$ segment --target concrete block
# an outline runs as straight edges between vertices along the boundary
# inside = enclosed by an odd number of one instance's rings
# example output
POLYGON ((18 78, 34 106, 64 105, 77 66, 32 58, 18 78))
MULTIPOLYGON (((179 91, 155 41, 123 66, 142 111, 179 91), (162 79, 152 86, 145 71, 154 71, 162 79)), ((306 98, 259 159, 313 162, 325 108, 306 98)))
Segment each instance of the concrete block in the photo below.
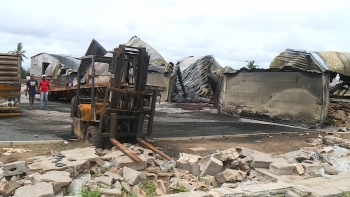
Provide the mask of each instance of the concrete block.
POLYGON ((212 156, 208 159, 202 160, 199 161, 200 172, 201 170, 200 176, 203 176, 210 175, 214 176, 221 172, 221 171, 223 167, 223 162, 221 160, 217 159, 212 156))
POLYGON ((245 178, 246 174, 246 173, 240 170, 226 169, 226 170, 216 175, 216 180, 221 183, 224 183, 230 181, 241 181, 245 178))
POLYGON ((190 192, 183 192, 175 194, 162 195, 162 197, 212 197, 214 196, 208 193, 209 192, 199 191, 194 191, 190 192))
POLYGON ((206 149, 208 148, 202 147, 192 147, 194 148, 189 148, 188 151, 189 154, 198 155, 202 157, 208 156, 210 154, 211 150, 206 149))
POLYGON ((25 161, 18 161, 16 162, 4 164, 3 168, 4 174, 5 176, 9 176, 18 175, 22 174, 26 172, 26 168, 25 161))
POLYGON ((253 158, 252 164, 251 162, 251 167, 258 168, 264 168, 268 169, 271 163, 283 163, 287 161, 283 158, 273 158, 269 155, 268 154, 255 151, 251 154, 253 158))
POLYGON ((33 182, 30 180, 25 180, 23 184, 24 186, 29 185, 33 185, 33 182))
POLYGON ((327 163, 323 163, 322 165, 324 169, 324 172, 327 174, 331 175, 335 175, 339 174, 339 171, 334 168, 327 163))
POLYGON ((246 195, 245 195, 244 191, 242 191, 235 189, 222 187, 220 188, 215 188, 208 192, 209 193, 213 196, 228 197, 237 197, 248 196, 246 195))
POLYGON ((176 162, 176 168, 185 169, 183 170, 188 170, 191 174, 195 175, 199 175, 200 173, 200 168, 198 164, 198 161, 201 157, 197 155, 188 154, 184 153, 180 153, 180 157, 179 158, 176 162))
POLYGON ((52 183, 42 182, 41 182, 34 185, 29 185, 18 188, 15 192, 14 197, 53 197, 54 195, 54 193, 52 183))
POLYGON ((235 183, 223 183, 221 186, 221 188, 236 188, 237 186, 237 184, 235 183))
POLYGON ((251 155, 254 151, 251 149, 243 147, 237 147, 236 150, 241 157, 247 157, 251 155))
POLYGON ((4 196, 8 196, 14 191, 15 191, 16 188, 15 187, 11 187, 11 185, 9 183, 5 182, 0 182, 0 195, 4 196))
POLYGON ((32 182, 35 184, 41 182, 52 182, 54 192, 55 192, 59 191, 62 187, 69 185, 72 181, 72 179, 70 177, 70 173, 63 171, 50 171, 42 175, 34 175, 32 178, 32 182))
POLYGON ((269 167, 269 170, 274 173, 278 175, 293 175, 294 167, 292 164, 284 163, 271 163, 269 167))
POLYGON ((144 170, 147 172, 150 173, 157 173, 161 170, 160 169, 159 167, 154 167, 156 166, 152 167, 154 166, 150 167, 148 167, 144 170))
POLYGON ((301 175, 305 173, 303 172, 305 172, 303 167, 301 163, 295 163, 294 166, 295 167, 294 170, 294 174, 296 174, 301 175))
POLYGON ((329 153, 334 152, 334 148, 329 146, 330 147, 324 147, 318 151, 321 153, 329 153))
POLYGON ((141 188, 137 185, 135 185, 132 189, 132 193, 139 197, 146 197, 146 192, 140 189, 141 188))
POLYGON ((222 161, 233 160, 235 160, 240 156, 236 149, 237 148, 230 148, 222 151, 217 155, 215 157, 222 161))
POLYGON ((304 169, 305 172, 312 173, 318 173, 319 169, 321 169, 323 167, 321 163, 317 162, 315 162, 311 164, 307 163, 302 163, 302 165, 304 169))
POLYGON ((122 151, 118 150, 111 152, 101 157, 101 159, 105 160, 109 160, 113 158, 117 158, 121 156, 124 156, 125 155, 122 151))
POLYGON ((171 177, 174 176, 174 173, 166 172, 161 172, 157 174, 157 180, 161 180, 165 183, 169 183, 171 177))
POLYGON ((130 193, 132 190, 131 186, 129 185, 131 184, 126 183, 128 182, 122 181, 121 184, 123 189, 128 192, 130 193))
POLYGON ((163 181, 162 180, 158 180, 155 182, 156 188, 156 193, 158 196, 165 195, 167 192, 167 190, 163 181))
POLYGON ((111 171, 107 171, 103 174, 106 176, 108 176, 114 179, 115 180, 117 180, 122 181, 123 179, 124 178, 120 175, 115 173, 109 172, 111 171))
POLYGON ((111 188, 113 182, 113 178, 108 176, 102 176, 94 178, 95 181, 103 187, 108 189, 111 188))
POLYGON ((122 190, 120 189, 112 189, 100 188, 99 190, 103 195, 110 196, 122 196, 122 190))
POLYGON ((139 183, 141 180, 141 175, 142 173, 135 170, 126 166, 124 166, 123 169, 123 177, 126 182, 131 185, 135 185, 139 183))
POLYGON ((299 195, 291 191, 287 191, 285 195, 285 197, 301 197, 299 195))
POLYGON ((142 180, 147 182, 150 181, 156 181, 157 179, 157 174, 153 173, 143 173, 142 180))
POLYGON ((175 177, 176 177, 180 179, 182 179, 184 176, 189 174, 189 171, 187 170, 185 170, 177 168, 173 168, 173 173, 174 171, 175 177))
POLYGON ((215 176, 205 175, 207 176, 201 177, 198 179, 206 184, 206 185, 211 186, 215 186, 217 185, 215 176))
POLYGON ((117 163, 118 167, 122 168, 122 167, 126 166, 132 169, 137 170, 142 170, 146 168, 147 166, 147 160, 143 155, 139 155, 139 157, 142 161, 141 162, 137 162, 133 160, 129 157, 125 155, 124 156, 116 157, 115 159, 117 163))
POLYGON ((294 158, 298 161, 300 162, 304 160, 309 160, 310 158, 309 152, 305 150, 296 150, 298 151, 294 151, 286 153, 285 154, 285 159, 287 160, 293 158, 294 158))

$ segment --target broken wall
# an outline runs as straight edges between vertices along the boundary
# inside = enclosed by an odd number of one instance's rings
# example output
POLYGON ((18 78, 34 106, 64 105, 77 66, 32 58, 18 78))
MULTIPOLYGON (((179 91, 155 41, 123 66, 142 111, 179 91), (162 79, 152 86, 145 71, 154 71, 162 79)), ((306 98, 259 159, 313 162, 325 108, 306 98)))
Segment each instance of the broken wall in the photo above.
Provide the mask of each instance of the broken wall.
POLYGON ((318 120, 324 120, 327 114, 328 100, 328 88, 329 76, 317 73, 301 72, 247 72, 246 71, 234 73, 225 73, 222 78, 220 90, 219 109, 219 113, 232 113, 245 116, 250 116, 261 115, 284 120, 293 120, 310 122, 314 122, 318 120))
POLYGON ((170 74, 166 74, 155 72, 148 72, 147 81, 147 85, 149 85, 163 87, 165 88, 165 90, 160 92, 161 96, 160 98, 160 102, 166 102, 168 99, 170 78, 171 76, 170 74))

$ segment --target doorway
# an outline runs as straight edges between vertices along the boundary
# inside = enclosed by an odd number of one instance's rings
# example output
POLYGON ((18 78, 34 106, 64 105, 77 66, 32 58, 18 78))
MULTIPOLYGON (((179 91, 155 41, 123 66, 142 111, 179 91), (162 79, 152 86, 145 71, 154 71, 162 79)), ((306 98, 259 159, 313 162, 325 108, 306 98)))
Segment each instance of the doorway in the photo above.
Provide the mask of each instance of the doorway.
POLYGON ((44 75, 46 70, 48 67, 50 63, 43 62, 42 65, 42 75, 44 75))

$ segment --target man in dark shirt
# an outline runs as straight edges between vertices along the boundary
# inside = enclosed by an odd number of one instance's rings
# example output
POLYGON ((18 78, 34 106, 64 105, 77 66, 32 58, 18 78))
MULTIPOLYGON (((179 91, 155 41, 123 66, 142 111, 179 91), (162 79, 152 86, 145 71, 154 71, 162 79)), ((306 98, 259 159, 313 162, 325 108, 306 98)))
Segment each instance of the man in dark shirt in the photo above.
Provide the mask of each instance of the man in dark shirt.
POLYGON ((27 85, 25 95, 26 97, 28 93, 28 89, 29 91, 29 98, 30 108, 28 109, 32 109, 33 105, 36 92, 36 89, 40 89, 38 87, 38 81, 34 79, 34 75, 32 73, 30 76, 30 80, 27 81, 27 85))

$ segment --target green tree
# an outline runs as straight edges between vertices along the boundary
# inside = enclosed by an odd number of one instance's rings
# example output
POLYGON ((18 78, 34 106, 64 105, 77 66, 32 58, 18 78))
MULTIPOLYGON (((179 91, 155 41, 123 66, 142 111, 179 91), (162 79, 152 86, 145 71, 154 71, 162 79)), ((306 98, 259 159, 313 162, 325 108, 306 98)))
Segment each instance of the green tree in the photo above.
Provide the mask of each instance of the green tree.
MULTIPOLYGON (((21 42, 20 42, 16 44, 18 45, 17 46, 15 50, 14 51, 10 51, 7 53, 11 54, 15 54, 20 55, 23 62, 24 62, 24 61, 23 57, 27 59, 29 59, 25 56, 26 50, 23 50, 23 46, 21 42)), ((26 74, 26 72, 23 68, 22 66, 21 69, 21 77, 22 79, 26 79, 27 72, 26 74)))
POLYGON ((255 65, 255 60, 251 60, 253 61, 244 61, 247 62, 247 66, 246 67, 248 70, 253 69, 259 67, 258 65, 255 65))
POLYGON ((25 56, 26 50, 23 50, 23 46, 21 42, 20 42, 16 44, 18 45, 17 46, 15 50, 14 51, 10 51, 7 53, 12 54, 16 54, 21 56, 22 58, 22 62, 23 60, 24 62, 23 57, 27 59, 29 59, 25 56))

